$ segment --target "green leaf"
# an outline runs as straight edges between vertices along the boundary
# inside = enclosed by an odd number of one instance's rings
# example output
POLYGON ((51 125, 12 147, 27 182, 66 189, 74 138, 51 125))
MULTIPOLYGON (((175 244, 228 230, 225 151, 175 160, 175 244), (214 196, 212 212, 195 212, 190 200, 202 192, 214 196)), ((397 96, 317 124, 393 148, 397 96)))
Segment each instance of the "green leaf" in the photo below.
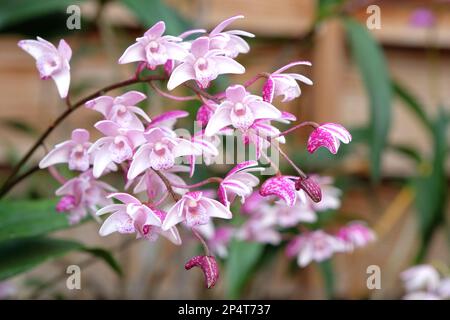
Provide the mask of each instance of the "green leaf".
POLYGON ((119 275, 123 274, 120 266, 108 250, 97 248, 89 248, 78 242, 69 240, 55 239, 43 237, 31 237, 4 241, 0 243, 0 281, 5 279, 30 270, 35 267, 45 262, 53 260, 73 251, 79 251, 88 253, 102 260, 108 265, 119 275))
POLYGON ((149 27, 159 21, 164 21, 166 25, 166 33, 176 36, 183 32, 189 28, 189 23, 179 15, 176 11, 160 0, 154 0, 150 1, 142 0, 121 0, 122 3, 128 7, 145 27, 149 27))
POLYGON ((397 82, 393 81, 393 88, 396 95, 404 102, 417 117, 427 129, 431 131, 433 130, 433 126, 428 116, 425 112, 425 108, 413 94, 411 93, 405 88, 397 82))
POLYGON ((384 55, 382 49, 367 29, 366 27, 352 19, 345 19, 345 25, 353 56, 360 70, 365 87, 369 97, 371 111, 370 124, 371 135, 370 142, 372 178, 376 181, 380 178, 382 153, 387 141, 391 118, 391 107, 392 87, 384 55))
POLYGON ((120 265, 110 252, 104 249, 100 248, 85 248, 82 250, 93 255, 101 259, 111 267, 111 269, 115 271, 119 276, 123 276, 123 272, 122 269, 120 265))
POLYGON ((260 243, 234 240, 230 243, 229 256, 227 262, 225 279, 226 277, 226 296, 230 299, 239 299, 242 290, 249 279, 260 259, 264 250, 264 245, 260 243))
POLYGON ((1 121, 0 119, 0 123, 6 127, 11 128, 18 131, 26 134, 32 136, 36 135, 37 131, 32 127, 26 123, 22 122, 18 120, 10 119, 2 119, 1 121))
POLYGON ((328 299, 332 299, 334 298, 335 288, 335 280, 333 266, 332 262, 330 259, 320 263, 319 266, 324 282, 325 290, 327 298, 328 299))
POLYGON ((18 239, 5 241, 0 243, 0 281, 18 274, 27 271, 40 264, 62 256, 71 251, 83 249, 83 245, 77 242, 72 241, 43 238, 25 238, 23 239, 18 239))
POLYGON ((404 145, 394 144, 390 144, 392 145, 388 145, 389 148, 413 160, 417 163, 415 164, 421 164, 422 162, 422 157, 419 151, 416 149, 412 147, 404 145))
POLYGON ((80 0, 42 0, 38 1, 34 0, 2 0, 0 3, 0 29, 3 29, 17 23, 20 23, 28 19, 37 17, 41 15, 45 15, 54 12, 60 11, 65 13, 68 6, 80 3, 80 0))
POLYGON ((434 152, 433 159, 430 168, 431 172, 427 174, 414 179, 413 184, 415 186, 416 194, 415 202, 417 209, 421 239, 421 246, 416 258, 416 262, 422 261, 425 256, 429 243, 436 228, 443 222, 445 215, 445 209, 447 201, 447 184, 445 170, 445 163, 447 151, 446 133, 448 126, 448 116, 441 107, 438 117, 433 124, 434 152))
POLYGON ((70 227, 66 215, 62 214, 58 214, 55 210, 56 200, 17 200, 13 201, 2 200, 0 203, 0 241, 28 237, 43 235, 53 231, 64 229, 70 227))

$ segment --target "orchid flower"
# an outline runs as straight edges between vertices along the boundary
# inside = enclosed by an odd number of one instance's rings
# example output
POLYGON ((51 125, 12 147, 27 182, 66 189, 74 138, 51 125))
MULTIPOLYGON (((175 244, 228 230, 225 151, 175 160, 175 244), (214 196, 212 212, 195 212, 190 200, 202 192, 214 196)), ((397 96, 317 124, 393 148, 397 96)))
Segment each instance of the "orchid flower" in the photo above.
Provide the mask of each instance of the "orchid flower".
POLYGON ((163 36, 165 29, 165 24, 163 21, 159 21, 143 34, 144 36, 136 39, 136 43, 127 48, 123 54, 119 59, 119 64, 124 64, 134 62, 145 62, 148 68, 153 70, 159 65, 164 65, 169 60, 173 60, 180 61, 184 60, 188 53, 186 49, 179 43, 183 39, 172 36, 163 36))
POLYGON ((180 245, 181 239, 176 228, 173 227, 165 231, 161 230, 161 226, 164 221, 166 216, 165 212, 158 210, 153 210, 146 205, 141 203, 138 199, 126 193, 112 193, 107 198, 114 198, 123 203, 119 204, 110 204, 97 211, 95 215, 99 216, 108 213, 112 213, 103 223, 99 231, 100 236, 106 236, 114 232, 118 232, 124 234, 136 233, 137 238, 142 238, 151 241, 155 241, 160 234, 175 244, 180 245))
POLYGON ((232 59, 223 55, 224 54, 222 50, 212 49, 210 47, 210 39, 206 37, 200 37, 192 43, 190 54, 186 57, 182 63, 173 70, 167 85, 168 90, 172 90, 181 84, 189 80, 196 80, 197 84, 202 88, 207 88, 212 80, 216 79, 219 74, 241 74, 245 72, 245 68, 240 64, 232 59))
POLYGON ((289 243, 286 249, 286 254, 290 257, 297 256, 297 262, 300 267, 304 267, 313 261, 317 262, 321 262, 331 258, 334 253, 341 251, 342 245, 339 240, 321 230, 310 232, 298 236, 289 243))
POLYGON ((261 97, 249 94, 242 85, 235 85, 227 88, 225 93, 226 97, 225 101, 221 103, 208 123, 205 129, 206 136, 211 136, 217 133, 222 129, 228 126, 232 125, 233 127, 244 131, 251 127, 257 119, 274 119, 281 118, 282 114, 278 109, 269 103, 262 101, 261 97))
POLYGON ((93 154, 93 173, 95 178, 99 177, 110 164, 114 163, 119 164, 133 157, 133 151, 140 145, 145 142, 142 130, 139 130, 122 128, 115 122, 108 120, 103 120, 96 123, 95 127, 106 136, 97 140, 90 148, 88 152, 93 154))
POLYGON ((363 247, 371 242, 375 241, 376 237, 374 232, 362 223, 357 222, 353 222, 343 227, 338 231, 337 238, 341 239, 344 245, 344 251, 352 251, 354 248, 363 247))
POLYGON ((138 115, 148 122, 152 122, 151 121, 147 114, 140 108, 134 105, 147 98, 145 95, 137 91, 130 91, 115 98, 108 96, 102 96, 86 102, 86 107, 99 112, 104 116, 106 120, 110 120, 116 123, 121 127, 134 129, 143 131, 144 127, 140 119, 137 117, 138 115))
POLYGON ((56 195, 62 197, 58 203, 56 208, 58 212, 69 212, 69 222, 72 224, 78 223, 82 219, 89 213, 93 214, 97 211, 97 207, 112 204, 111 200, 107 198, 107 193, 115 190, 116 189, 104 182, 95 180, 91 170, 89 170, 76 177, 69 180, 56 190, 56 195))
POLYGON ((308 141, 307 148, 310 153, 314 153, 318 148, 323 147, 327 148, 332 154, 336 154, 339 148, 341 142, 348 144, 352 139, 350 133, 342 126, 338 124, 332 123, 326 123, 321 125, 312 132, 309 137, 308 141))
POLYGON ((423 289, 430 291, 430 290, 434 290, 438 287, 440 278, 439 274, 435 268, 430 265, 423 264, 412 267, 401 273, 401 278, 407 291, 411 292, 423 289))
POLYGON ((49 78, 53 79, 56 85, 61 98, 66 98, 68 94, 70 83, 70 67, 69 62, 72 55, 72 51, 69 45, 62 39, 61 39, 57 48, 51 43, 37 36, 37 40, 21 40, 17 45, 31 55, 36 61, 36 65, 40 75, 41 79, 45 80, 49 78))
POLYGON ((282 102, 287 102, 293 100, 301 95, 301 91, 300 87, 297 82, 298 81, 304 83, 308 85, 312 85, 313 83, 310 79, 300 74, 292 73, 282 73, 288 69, 298 65, 306 65, 311 66, 311 63, 307 61, 298 61, 289 64, 281 68, 270 74, 263 88, 263 100, 271 103, 275 97, 283 95, 283 99, 282 102))
POLYGON ((145 142, 137 151, 134 156, 127 174, 128 179, 133 179, 148 168, 156 170, 171 168, 175 163, 175 159, 181 156, 196 155, 200 155, 201 151, 190 141, 186 139, 176 137, 176 134, 172 131, 168 134, 168 130, 164 130, 158 127, 151 128, 144 133, 145 142))
POLYGON ((172 227, 181 222, 186 222, 187 226, 191 227, 208 223, 211 217, 226 219, 231 219, 232 214, 228 208, 216 200, 205 197, 201 191, 197 191, 193 192, 188 192, 182 196, 182 198, 170 209, 162 226, 163 230, 167 230, 172 227))
POLYGON ((260 167, 254 167, 258 165, 257 161, 247 161, 239 164, 229 171, 223 180, 219 185, 218 194, 219 201, 228 207, 234 200, 235 196, 241 196, 241 202, 244 203, 246 197, 250 195, 254 189, 251 189, 259 184, 259 179, 253 175, 248 172, 262 171, 265 169, 260 167))
POLYGON ((88 171, 91 161, 90 157, 88 154, 88 150, 92 144, 88 141, 90 136, 88 131, 84 129, 76 129, 72 131, 71 140, 66 141, 58 144, 40 161, 39 166, 42 169, 58 163, 68 163, 69 170, 88 171))
POLYGON ((250 48, 246 41, 240 37, 243 36, 253 38, 254 36, 253 34, 242 30, 237 30, 223 31, 227 26, 233 22, 238 19, 245 18, 241 15, 237 15, 229 18, 223 21, 216 26, 209 34, 212 49, 219 49, 225 51, 226 56, 233 58, 237 57, 241 53, 249 53, 250 48))

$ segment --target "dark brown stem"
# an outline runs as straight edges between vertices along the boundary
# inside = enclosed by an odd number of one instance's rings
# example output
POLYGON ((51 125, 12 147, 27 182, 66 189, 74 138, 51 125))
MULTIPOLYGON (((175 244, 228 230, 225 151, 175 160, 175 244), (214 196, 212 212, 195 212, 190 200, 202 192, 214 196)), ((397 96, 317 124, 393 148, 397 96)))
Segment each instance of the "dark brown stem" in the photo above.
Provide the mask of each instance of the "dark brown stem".
POLYGON ((97 91, 78 101, 69 108, 58 117, 47 129, 38 139, 34 144, 22 158, 19 162, 14 168, 12 172, 6 180, 0 190, 0 199, 14 186, 14 183, 11 183, 22 167, 34 153, 36 150, 61 122, 67 118, 70 114, 86 103, 86 102, 104 94, 109 91, 119 88, 127 86, 132 84, 152 81, 159 80, 163 80, 167 79, 167 76, 153 75, 143 78, 134 78, 130 79, 107 86, 97 91))
POLYGON ((160 178, 162 180, 166 187, 169 193, 175 202, 177 202, 180 198, 180 196, 174 192, 170 181, 165 177, 163 173, 162 173, 158 170, 152 169, 160 178))

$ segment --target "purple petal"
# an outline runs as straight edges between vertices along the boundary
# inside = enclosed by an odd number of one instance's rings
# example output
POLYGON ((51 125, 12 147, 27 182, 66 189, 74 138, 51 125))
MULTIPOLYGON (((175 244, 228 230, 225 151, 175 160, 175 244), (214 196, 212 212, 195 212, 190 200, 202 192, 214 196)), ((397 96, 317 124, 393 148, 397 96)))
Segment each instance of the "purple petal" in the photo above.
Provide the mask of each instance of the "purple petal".
POLYGON ((145 36, 153 38, 153 39, 158 38, 162 36, 165 30, 165 24, 163 21, 159 21, 148 30, 144 33, 145 36))
POLYGON ((208 37, 201 37, 199 38, 198 38, 192 42, 191 49, 192 54, 197 58, 205 56, 209 49, 209 43, 210 41, 208 37))
POLYGON ((251 167, 255 166, 259 163, 255 160, 251 160, 247 161, 240 163, 237 165, 227 173, 226 177, 227 177, 241 170, 251 167))
POLYGON ((76 129, 72 131, 71 139, 75 142, 81 144, 89 141, 90 135, 88 131, 84 129, 76 129))
POLYGON ((265 83, 262 90, 262 96, 263 100, 267 102, 272 103, 274 96, 274 82, 272 78, 273 77, 269 77, 265 83))
POLYGON ((242 15, 236 15, 225 20, 220 23, 210 32, 210 36, 213 36, 223 31, 227 26, 233 22, 238 19, 244 18, 244 16, 242 15))
POLYGON ((205 284, 208 289, 212 288, 215 284, 219 276, 219 272, 217 263, 214 256, 195 256, 190 259, 185 265, 185 270, 189 270, 194 267, 200 267, 205 277, 205 284))
POLYGON ((242 102, 243 100, 248 94, 244 86, 240 85, 232 85, 234 86, 229 86, 226 90, 226 98, 231 101, 236 103, 237 102, 242 102))
POLYGON ((328 149, 332 154, 336 154, 338 150, 339 146, 339 141, 333 137, 331 133, 319 127, 314 130, 310 135, 308 140, 307 147, 308 152, 313 153, 320 147, 324 147, 328 149))
POLYGON ((128 106, 133 106, 147 98, 146 97, 146 95, 138 91, 133 90, 133 91, 126 92, 126 93, 116 98, 114 101, 115 104, 122 104, 128 106))
POLYGON ((189 116, 189 113, 185 111, 181 110, 175 110, 166 112, 154 117, 152 117, 152 121, 150 125, 152 127, 158 124, 159 123, 167 121, 175 120, 179 118, 183 118, 189 116))
POLYGON ((273 195, 277 196, 285 201, 287 205, 291 207, 295 204, 296 199, 296 195, 295 184, 292 180, 287 177, 283 176, 278 176, 269 179, 264 182, 261 187, 259 191, 260 195, 264 196, 269 196, 273 195))

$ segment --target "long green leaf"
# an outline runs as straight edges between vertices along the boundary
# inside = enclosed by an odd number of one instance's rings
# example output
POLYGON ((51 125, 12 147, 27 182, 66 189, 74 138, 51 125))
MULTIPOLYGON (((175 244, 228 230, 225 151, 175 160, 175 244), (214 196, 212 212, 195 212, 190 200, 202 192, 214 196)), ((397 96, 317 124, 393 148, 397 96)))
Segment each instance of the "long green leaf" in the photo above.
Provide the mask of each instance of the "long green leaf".
POLYGON ((416 189, 416 204, 418 215, 421 238, 421 246, 416 258, 416 262, 420 262, 424 257, 430 241, 435 230, 443 221, 445 214, 445 210, 448 194, 445 170, 445 165, 447 150, 446 134, 448 127, 448 115, 440 108, 440 112, 434 123, 434 129, 433 133, 434 141, 434 151, 433 160, 431 164, 431 173, 417 178, 412 182, 416 189))
POLYGON ((81 3, 81 0, 2 0, 0 3, 0 29, 19 23, 24 22, 25 20, 54 12, 60 11, 66 13, 66 8, 70 5, 81 3))
POLYGON ((49 261, 62 256, 71 251, 83 249, 83 245, 77 242, 72 241, 43 238, 25 238, 6 241, 0 243, 0 281, 2 280, 27 271, 42 263, 49 261))
POLYGON ((226 274, 226 296, 230 299, 239 299, 242 290, 249 279, 252 272, 255 268, 262 255, 264 248, 264 244, 253 242, 248 242, 233 240, 229 249, 229 256, 227 261, 226 274))
POLYGON ((46 234, 53 231, 64 229, 70 227, 66 216, 62 214, 58 214, 55 210, 56 200, 22 200, 10 201, 2 200, 0 203, 0 241, 19 238, 38 236, 46 234))
POLYGON ((89 248, 78 242, 69 240, 55 239, 43 237, 33 237, 31 238, 24 238, 4 241, 0 243, 0 281, 5 279, 30 270, 35 267, 45 262, 53 260, 73 251, 79 251, 88 253, 102 260, 108 265, 119 275, 123 274, 120 266, 108 250, 97 248, 89 248))
POLYGON ((112 270, 116 272, 119 276, 123 276, 123 272, 122 269, 120 265, 110 252, 104 249, 100 248, 85 248, 82 250, 101 259, 110 266, 112 270))
POLYGON ((433 126, 428 116, 425 112, 424 106, 420 103, 418 99, 404 87, 397 82, 393 81, 393 88, 396 94, 405 104, 417 117, 427 129, 431 131, 433 130, 433 126))
POLYGON ((122 3, 129 8, 145 27, 149 27, 161 20, 165 22, 166 26, 166 31, 168 34, 177 35, 188 29, 189 23, 179 15, 176 11, 160 0, 154 0, 150 1, 142 0, 121 0, 122 3))
POLYGON ((370 121, 371 137, 369 146, 371 154, 371 168, 373 180, 377 181, 380 177, 382 154, 387 140, 391 119, 391 104, 392 90, 390 78, 383 51, 366 27, 352 19, 344 19, 346 30, 354 58, 360 70, 369 99, 370 103, 371 113, 370 121))

